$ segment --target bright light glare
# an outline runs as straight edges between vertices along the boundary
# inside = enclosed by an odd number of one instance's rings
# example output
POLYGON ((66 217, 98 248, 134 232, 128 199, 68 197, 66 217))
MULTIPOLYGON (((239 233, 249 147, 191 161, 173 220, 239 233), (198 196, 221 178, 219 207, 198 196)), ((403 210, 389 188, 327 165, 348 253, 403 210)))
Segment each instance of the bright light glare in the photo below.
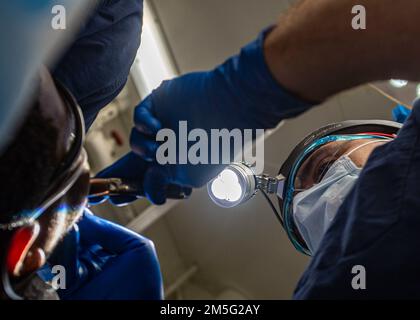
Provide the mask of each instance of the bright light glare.
POLYGON ((163 80, 167 80, 176 77, 176 71, 163 35, 161 30, 147 1, 144 2, 143 25, 141 40, 141 44, 132 68, 132 75, 136 86, 143 98, 150 94, 152 90, 158 87, 163 80))
POLYGON ((224 169, 219 175, 211 184, 211 190, 213 194, 217 199, 224 200, 231 202, 237 201, 242 197, 243 189, 239 181, 237 174, 233 171, 229 169, 224 169))
POLYGON ((398 88, 402 88, 408 85, 408 81, 404 80, 392 79, 389 82, 393 87, 398 88))

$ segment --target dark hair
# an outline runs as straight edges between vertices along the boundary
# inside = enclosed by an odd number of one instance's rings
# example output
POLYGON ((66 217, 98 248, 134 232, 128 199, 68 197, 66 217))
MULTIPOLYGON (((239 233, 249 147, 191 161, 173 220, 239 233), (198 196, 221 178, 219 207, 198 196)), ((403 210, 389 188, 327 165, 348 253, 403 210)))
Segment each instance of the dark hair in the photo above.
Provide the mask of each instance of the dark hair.
POLYGON ((0 156, 0 216, 2 220, 20 214, 22 211, 35 209, 40 203, 46 195, 47 190, 52 181, 53 176, 58 164, 56 149, 58 134, 58 130, 52 123, 52 121, 43 116, 37 102, 28 112, 25 120, 12 141, 6 149, 0 156))

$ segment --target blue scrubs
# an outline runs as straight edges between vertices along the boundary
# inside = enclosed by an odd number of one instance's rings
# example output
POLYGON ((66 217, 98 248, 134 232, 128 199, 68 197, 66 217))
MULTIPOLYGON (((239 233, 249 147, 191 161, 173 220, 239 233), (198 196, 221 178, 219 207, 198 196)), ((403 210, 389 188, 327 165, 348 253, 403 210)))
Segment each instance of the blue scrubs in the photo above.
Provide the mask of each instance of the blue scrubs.
POLYGON ((61 253, 54 253, 50 260, 50 265, 60 264, 66 266, 66 288, 57 291, 62 300, 158 300, 163 299, 163 283, 159 263, 153 243, 149 240, 123 227, 93 215, 89 212, 85 212, 84 216, 77 224, 78 228, 71 232, 63 243, 61 253))
POLYGON ((355 186, 345 200, 322 241, 319 248, 298 284, 294 294, 295 299, 325 299, 420 298, 420 256, 417 251, 420 246, 420 103, 418 100, 411 115, 395 140, 375 149, 360 176, 355 186), (363 266, 365 270, 366 289, 353 289, 352 282, 354 277, 362 276, 361 272, 352 273, 354 266, 363 266))
POLYGON ((140 44, 142 25, 143 0, 102 0, 83 28, 73 44, 57 65, 53 76, 64 84, 74 95, 82 109, 87 129, 92 124, 98 112, 118 95, 126 83, 129 72, 140 44))
MULTIPOLYGON (((62 299, 163 299, 162 280, 158 260, 153 245, 149 240, 112 223, 87 214, 79 224, 80 234, 72 232, 63 240, 50 259, 50 263, 65 265, 68 271, 69 285, 66 290, 58 290, 62 299)), ((143 0, 102 0, 83 28, 76 40, 59 62, 54 71, 54 76, 72 92, 82 109, 87 129, 92 124, 98 112, 117 96, 126 83, 129 72, 140 44, 142 25, 143 0)))

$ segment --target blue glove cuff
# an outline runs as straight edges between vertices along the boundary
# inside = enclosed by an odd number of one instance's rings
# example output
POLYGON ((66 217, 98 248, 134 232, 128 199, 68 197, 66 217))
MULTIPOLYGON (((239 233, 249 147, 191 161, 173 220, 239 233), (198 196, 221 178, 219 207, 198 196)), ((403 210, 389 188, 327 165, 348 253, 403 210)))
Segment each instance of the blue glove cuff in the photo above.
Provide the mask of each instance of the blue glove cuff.
POLYGON ((394 121, 401 123, 404 123, 410 115, 411 114, 411 110, 406 107, 402 105, 397 105, 392 111, 392 116, 394 121))

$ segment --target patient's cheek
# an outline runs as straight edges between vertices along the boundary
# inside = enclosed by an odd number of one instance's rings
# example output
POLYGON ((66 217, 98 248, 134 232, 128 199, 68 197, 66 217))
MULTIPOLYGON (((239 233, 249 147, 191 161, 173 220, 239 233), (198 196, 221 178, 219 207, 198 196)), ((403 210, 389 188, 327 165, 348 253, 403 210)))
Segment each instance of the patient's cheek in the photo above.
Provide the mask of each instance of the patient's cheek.
POLYGON ((374 144, 368 145, 361 149, 354 152, 349 156, 352 161, 360 168, 364 167, 366 164, 372 152, 379 146, 385 144, 383 143, 378 143, 374 144))

